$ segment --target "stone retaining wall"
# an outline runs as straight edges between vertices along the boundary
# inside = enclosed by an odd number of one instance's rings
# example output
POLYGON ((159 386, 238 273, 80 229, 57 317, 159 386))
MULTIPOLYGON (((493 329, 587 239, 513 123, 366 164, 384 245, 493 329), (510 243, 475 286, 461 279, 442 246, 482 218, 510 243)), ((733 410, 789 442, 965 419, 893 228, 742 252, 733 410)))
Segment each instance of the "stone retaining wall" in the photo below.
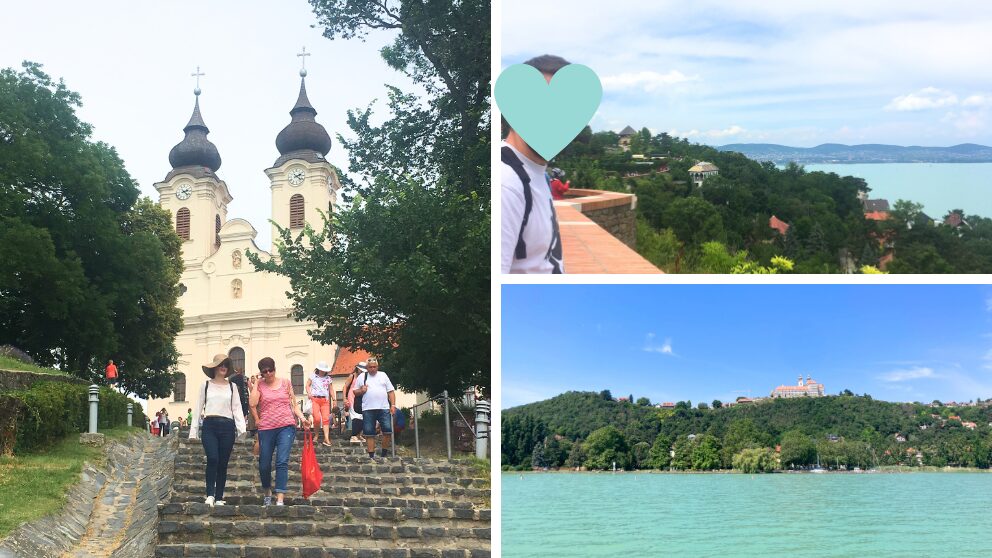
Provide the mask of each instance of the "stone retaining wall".
MULTIPOLYGON (((0 542, 0 558, 33 558, 43 556, 60 556, 71 550, 85 535, 99 495, 111 477, 130 468, 142 453, 148 435, 136 433, 123 442, 113 441, 106 446, 106 464, 98 467, 88 464, 83 469, 80 481, 67 492, 65 507, 59 513, 22 525, 0 542)), ((163 465, 160 474, 146 476, 141 482, 136 510, 130 523, 136 527, 128 530, 118 548, 109 555, 115 558, 152 556, 157 532, 157 503, 171 491, 172 475, 171 469, 177 441, 171 440, 159 447, 155 452, 163 465)))
POLYGON ((69 383, 84 385, 88 384, 84 380, 72 377, 31 372, 0 369, 0 391, 16 390, 28 388, 34 384, 43 381, 61 381, 69 383))
POLYGON ((570 205, 629 247, 636 250, 636 196, 624 193, 582 189, 573 189, 568 192, 568 197, 563 201, 570 205))

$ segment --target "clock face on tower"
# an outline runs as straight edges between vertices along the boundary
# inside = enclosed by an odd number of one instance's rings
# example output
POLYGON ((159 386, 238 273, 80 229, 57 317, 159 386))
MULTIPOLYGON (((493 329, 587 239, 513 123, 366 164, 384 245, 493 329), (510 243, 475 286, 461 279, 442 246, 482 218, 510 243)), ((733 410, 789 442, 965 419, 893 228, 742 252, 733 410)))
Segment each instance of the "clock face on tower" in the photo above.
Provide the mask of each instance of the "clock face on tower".
POLYGON ((304 171, 301 169, 293 169, 289 174, 289 181, 293 186, 299 185, 304 181, 305 175, 304 171))
POLYGON ((190 198, 192 191, 192 186, 189 184, 184 184, 179 186, 176 193, 177 197, 181 200, 186 200, 190 198))

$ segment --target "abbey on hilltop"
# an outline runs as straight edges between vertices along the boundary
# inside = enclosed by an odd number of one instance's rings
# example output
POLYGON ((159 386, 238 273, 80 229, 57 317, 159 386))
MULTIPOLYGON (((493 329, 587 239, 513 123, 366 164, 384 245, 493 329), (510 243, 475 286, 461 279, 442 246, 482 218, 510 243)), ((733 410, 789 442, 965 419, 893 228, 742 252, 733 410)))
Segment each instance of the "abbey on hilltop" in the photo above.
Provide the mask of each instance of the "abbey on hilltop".
MULTIPOLYGON (((267 355, 275 359, 278 374, 292 379, 294 391, 302 397, 304 382, 320 360, 333 366, 334 385, 340 404, 344 380, 354 365, 368 357, 365 352, 318 344, 306 332, 316 324, 296 321, 291 317, 292 303, 284 294, 291 289, 289 280, 284 276, 256 271, 244 254, 249 249, 265 260, 273 256, 255 245, 256 230, 246 219, 228 218, 228 206, 234 197, 227 185, 217 174, 222 162, 218 149, 207 137, 209 131, 200 112, 198 86, 192 116, 183 130, 186 136, 168 154, 172 168, 161 182, 156 183, 160 205, 172 214, 175 228, 182 240, 182 257, 185 268, 181 278, 179 304, 184 316, 184 326, 176 340, 179 374, 171 398, 149 401, 150 413, 166 407, 173 418, 181 416, 198 401, 198 392, 206 378, 200 367, 222 352, 230 356, 235 367, 251 375, 257 373, 256 362, 267 355)), ((298 233, 307 223, 319 228, 323 224, 319 211, 332 215, 340 186, 336 170, 325 158, 332 144, 329 134, 315 119, 317 112, 308 99, 303 68, 298 98, 290 111, 291 121, 274 139, 280 156, 264 171, 270 182, 273 223, 298 233)), ((397 406, 413 404, 416 396, 397 392, 397 406)), ((279 238, 273 224, 272 238, 279 238)))

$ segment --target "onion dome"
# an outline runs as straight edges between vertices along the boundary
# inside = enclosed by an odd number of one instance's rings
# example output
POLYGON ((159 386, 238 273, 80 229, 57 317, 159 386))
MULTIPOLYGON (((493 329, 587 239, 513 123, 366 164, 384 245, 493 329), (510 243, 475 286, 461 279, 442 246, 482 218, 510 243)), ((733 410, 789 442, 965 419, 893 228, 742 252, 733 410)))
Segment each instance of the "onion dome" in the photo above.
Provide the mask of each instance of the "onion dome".
POLYGON ((305 87, 305 70, 302 70, 300 92, 296 103, 290 112, 293 120, 277 135, 276 146, 281 156, 277 161, 276 166, 287 160, 295 158, 310 160, 320 160, 330 151, 332 143, 329 135, 323 126, 315 121, 316 111, 309 102, 305 87))
POLYGON ((188 124, 184 127, 185 137, 181 142, 172 148, 169 155, 169 160, 174 170, 186 167, 204 167, 215 173, 221 165, 221 158, 215 145, 206 138, 209 130, 203 121, 198 103, 199 89, 196 89, 196 100, 193 112, 188 124))

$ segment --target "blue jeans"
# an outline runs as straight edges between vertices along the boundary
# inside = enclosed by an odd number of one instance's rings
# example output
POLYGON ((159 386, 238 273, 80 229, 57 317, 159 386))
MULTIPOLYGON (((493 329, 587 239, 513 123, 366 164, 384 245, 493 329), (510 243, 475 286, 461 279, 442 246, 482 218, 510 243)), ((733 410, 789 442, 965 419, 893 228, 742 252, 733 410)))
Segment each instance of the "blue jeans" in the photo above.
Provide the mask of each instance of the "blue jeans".
POLYGON ((200 435, 201 441, 207 458, 206 475, 206 496, 214 496, 218 501, 223 499, 229 460, 235 440, 236 432, 234 420, 222 417, 209 416, 204 418, 200 435))
POLYGON ((258 431, 258 439, 260 448, 259 463, 259 470, 262 488, 266 490, 271 487, 272 465, 273 452, 275 454, 275 462, 276 476, 274 493, 283 493, 287 492, 288 478, 288 464, 290 453, 296 433, 296 427, 292 425, 278 428, 258 431))
POLYGON ((391 422, 391 416, 388 409, 371 409, 362 411, 363 419, 363 434, 366 436, 376 436, 376 422, 378 421, 383 433, 392 433, 391 422))

